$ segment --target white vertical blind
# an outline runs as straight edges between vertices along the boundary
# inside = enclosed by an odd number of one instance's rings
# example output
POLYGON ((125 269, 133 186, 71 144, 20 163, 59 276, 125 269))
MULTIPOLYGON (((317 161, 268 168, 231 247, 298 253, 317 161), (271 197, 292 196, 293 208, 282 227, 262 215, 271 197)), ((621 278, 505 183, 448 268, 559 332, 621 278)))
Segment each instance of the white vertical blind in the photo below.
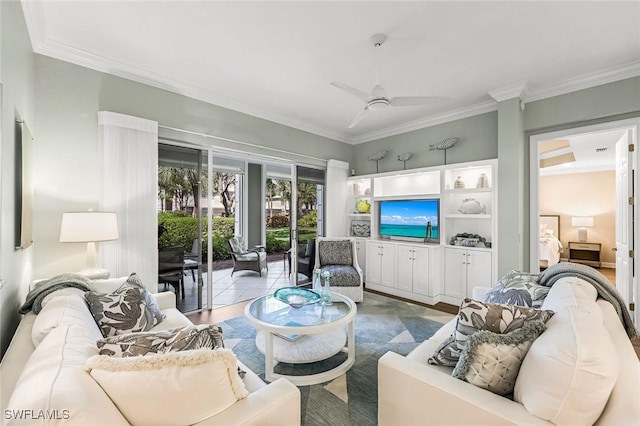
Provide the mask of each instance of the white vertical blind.
POLYGON ((149 291, 157 292, 157 178, 158 156, 158 122, 112 112, 100 111, 98 115, 99 127, 99 161, 101 173, 101 190, 99 208, 106 211, 116 211, 120 238, 114 241, 100 243, 100 264, 110 271, 112 277, 124 276, 136 271, 149 291))

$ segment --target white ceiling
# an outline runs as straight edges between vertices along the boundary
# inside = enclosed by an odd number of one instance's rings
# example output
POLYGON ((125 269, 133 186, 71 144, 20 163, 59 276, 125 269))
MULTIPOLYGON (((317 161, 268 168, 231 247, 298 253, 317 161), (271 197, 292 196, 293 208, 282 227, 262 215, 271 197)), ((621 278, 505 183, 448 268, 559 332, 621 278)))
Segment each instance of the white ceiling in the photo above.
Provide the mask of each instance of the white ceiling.
POLYGON ((313 2, 59 1, 22 1, 33 45, 36 52, 180 93, 225 107, 349 143, 361 142, 497 109, 489 92, 527 83, 526 102, 640 74, 640 1, 538 2, 377 2, 363 1, 341 2, 317 1, 313 2), (351 130, 346 127, 365 105, 358 99, 328 84, 338 80, 369 93, 375 82, 373 48, 368 40, 374 33, 386 33, 389 37, 380 50, 380 80, 390 96, 448 96, 448 101, 432 106, 394 108, 372 113, 351 130))

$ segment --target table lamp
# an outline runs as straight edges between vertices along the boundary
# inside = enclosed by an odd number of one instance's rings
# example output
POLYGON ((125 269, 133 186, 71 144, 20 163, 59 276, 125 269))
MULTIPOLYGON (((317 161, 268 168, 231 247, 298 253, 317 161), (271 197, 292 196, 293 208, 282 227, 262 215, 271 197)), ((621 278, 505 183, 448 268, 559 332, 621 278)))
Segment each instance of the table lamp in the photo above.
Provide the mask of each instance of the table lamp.
POLYGON ((586 227, 593 227, 593 223, 594 219, 593 217, 586 217, 571 217, 572 226, 579 227, 578 234, 578 238, 579 242, 587 242, 587 231, 586 227))
POLYGON ((90 278, 109 278, 109 271, 103 268, 99 268, 97 264, 96 247, 95 242, 115 240, 119 238, 116 213, 112 212, 87 211, 85 212, 71 212, 63 213, 59 241, 62 242, 87 242, 87 262, 88 268, 77 272, 90 278))

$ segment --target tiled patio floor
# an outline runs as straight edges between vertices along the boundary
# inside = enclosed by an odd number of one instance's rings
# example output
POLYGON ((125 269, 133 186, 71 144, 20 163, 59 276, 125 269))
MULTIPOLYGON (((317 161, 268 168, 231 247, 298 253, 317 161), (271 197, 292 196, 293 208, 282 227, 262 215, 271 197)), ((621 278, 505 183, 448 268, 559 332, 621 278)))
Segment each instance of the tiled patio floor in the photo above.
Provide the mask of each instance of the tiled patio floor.
MULTIPOLYGON (((231 276, 232 269, 228 269, 213 271, 213 309, 230 305, 272 293, 279 288, 293 285, 290 279, 289 272, 285 268, 284 262, 281 260, 268 263, 268 271, 264 270, 261 277, 256 273, 251 271, 238 271, 231 276)), ((185 278, 185 298, 177 297, 177 308, 183 312, 189 312, 198 309, 197 298, 197 287, 194 282, 191 273, 186 273, 185 278)), ((206 302, 207 296, 206 273, 203 278, 205 282, 203 289, 203 307, 206 302)), ((308 279, 303 275, 299 275, 301 282, 308 279)), ((162 285, 159 290, 164 291, 162 285)), ((167 289, 171 289, 170 285, 167 289)))

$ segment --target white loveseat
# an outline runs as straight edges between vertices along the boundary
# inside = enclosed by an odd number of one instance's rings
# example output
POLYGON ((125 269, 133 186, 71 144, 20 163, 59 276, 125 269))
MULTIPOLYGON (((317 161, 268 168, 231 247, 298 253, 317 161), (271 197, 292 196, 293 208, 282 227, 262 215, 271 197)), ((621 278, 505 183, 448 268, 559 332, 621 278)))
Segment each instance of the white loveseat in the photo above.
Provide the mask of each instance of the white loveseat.
MULTIPOLYGON (((32 332, 36 315, 31 312, 24 316, 0 365, 0 375, 2 382, 2 403, 4 424, 113 425, 128 425, 126 419, 85 369, 85 360, 99 353, 94 341, 81 336, 101 337, 98 327, 94 321, 85 321, 86 328, 75 335, 50 331, 36 349, 32 340, 32 332), (28 418, 39 415, 53 416, 52 420, 28 418), (58 342, 51 342, 49 336, 67 336, 58 342), (37 349, 45 345, 56 350, 48 352, 37 349), (14 420, 18 416, 27 416, 26 420, 14 420)), ((239 362, 239 367, 247 372, 243 380, 249 394, 221 412, 197 424, 204 425, 247 425, 300 424, 300 393, 297 387, 283 378, 267 385, 254 373, 239 362)), ((175 294, 170 292, 156 294, 157 303, 167 317, 151 330, 162 330, 190 325, 190 321, 175 308, 175 294)), ((183 409, 188 405, 189 393, 185 392, 184 401, 174 400, 175 410, 183 409)), ((66 327, 78 329, 78 325, 62 326, 58 328, 66 327)), ((132 388, 132 398, 140 397, 132 388)), ((87 318, 91 317, 87 308, 87 318)))
POLYGON ((551 289, 542 307, 557 312, 546 323, 547 329, 532 345, 523 362, 516 383, 515 394, 520 396, 522 403, 497 395, 451 376, 452 368, 428 365, 427 360, 456 327, 456 317, 405 357, 389 351, 378 361, 379 425, 508 425, 591 424, 619 426, 640 425, 640 401, 637 390, 640 383, 640 363, 618 316, 611 303, 598 299, 594 287, 579 278, 561 278, 551 289))

